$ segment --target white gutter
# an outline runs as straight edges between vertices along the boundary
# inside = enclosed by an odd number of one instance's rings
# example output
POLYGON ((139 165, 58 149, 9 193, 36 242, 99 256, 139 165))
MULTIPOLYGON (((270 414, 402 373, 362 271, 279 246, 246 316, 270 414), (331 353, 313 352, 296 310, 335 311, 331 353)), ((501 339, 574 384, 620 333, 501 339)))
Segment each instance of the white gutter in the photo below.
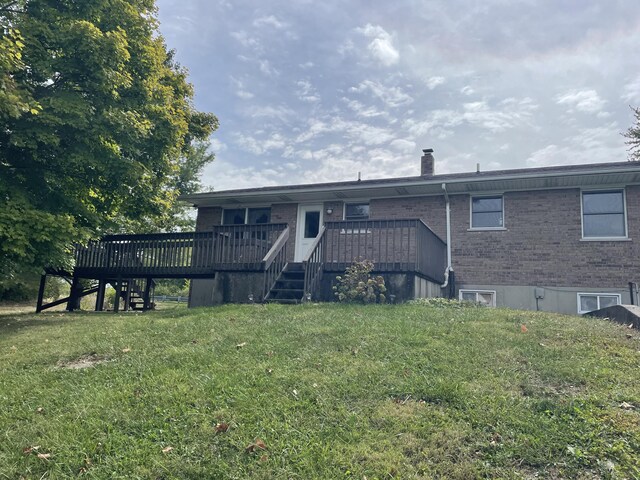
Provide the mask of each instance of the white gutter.
POLYGON ((446 234, 447 256, 447 266, 445 272, 445 280, 441 287, 446 288, 449 282, 449 273, 454 270, 452 269, 451 248, 451 232, 450 209, 450 202, 448 193, 446 187, 446 183, 442 183, 442 189, 444 193, 446 204, 446 234))

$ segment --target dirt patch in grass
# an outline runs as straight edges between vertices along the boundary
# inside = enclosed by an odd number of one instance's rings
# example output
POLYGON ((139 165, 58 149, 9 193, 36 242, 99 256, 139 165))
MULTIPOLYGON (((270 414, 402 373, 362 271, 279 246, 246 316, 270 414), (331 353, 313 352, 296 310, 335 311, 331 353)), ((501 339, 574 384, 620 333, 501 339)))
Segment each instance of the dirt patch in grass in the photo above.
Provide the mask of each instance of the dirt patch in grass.
POLYGON ((109 357, 103 356, 94 352, 85 354, 73 360, 61 361, 63 360, 58 361, 55 368, 62 369, 73 369, 73 370, 90 368, 96 365, 108 362, 111 360, 109 357))

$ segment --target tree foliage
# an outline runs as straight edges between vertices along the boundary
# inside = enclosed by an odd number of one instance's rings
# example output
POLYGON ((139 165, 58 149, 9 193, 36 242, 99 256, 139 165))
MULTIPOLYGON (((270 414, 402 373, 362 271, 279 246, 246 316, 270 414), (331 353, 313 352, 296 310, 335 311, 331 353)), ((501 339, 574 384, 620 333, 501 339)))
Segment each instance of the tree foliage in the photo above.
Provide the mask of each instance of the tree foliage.
POLYGON ((625 135, 627 139, 626 143, 629 147, 629 159, 632 161, 640 161, 640 108, 632 108, 635 118, 635 125, 629 128, 625 135))
POLYGON ((206 154, 206 139, 217 126, 216 116, 195 110, 192 102, 193 88, 187 81, 187 72, 176 63, 159 32, 154 0, 21 0, 0 6, 0 155, 0 288, 2 279, 26 270, 39 270, 43 265, 65 266, 72 242, 81 242, 108 232, 134 231, 146 227, 170 229, 176 212, 174 205, 177 196, 196 185, 197 173, 213 156, 206 154))

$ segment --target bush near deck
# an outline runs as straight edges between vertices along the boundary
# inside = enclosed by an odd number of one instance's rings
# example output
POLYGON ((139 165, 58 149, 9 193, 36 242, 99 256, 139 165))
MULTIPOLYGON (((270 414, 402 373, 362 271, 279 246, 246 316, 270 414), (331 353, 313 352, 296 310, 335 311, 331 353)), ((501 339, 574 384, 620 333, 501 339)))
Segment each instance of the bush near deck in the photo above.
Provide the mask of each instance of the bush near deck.
POLYGON ((640 478, 640 388, 638 376, 640 342, 637 331, 601 320, 513 310, 414 305, 333 305, 251 305, 124 314, 60 313, 0 316, 0 478, 64 478, 79 475, 89 478, 461 478, 640 478))

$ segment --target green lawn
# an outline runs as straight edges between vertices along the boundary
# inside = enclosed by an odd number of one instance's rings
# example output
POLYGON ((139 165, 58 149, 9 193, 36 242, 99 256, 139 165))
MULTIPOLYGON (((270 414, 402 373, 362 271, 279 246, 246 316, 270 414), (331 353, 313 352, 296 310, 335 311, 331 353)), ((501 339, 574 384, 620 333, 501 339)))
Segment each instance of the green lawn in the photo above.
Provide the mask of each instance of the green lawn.
POLYGON ((0 478, 221 478, 330 479, 449 478, 640 478, 640 341, 638 331, 601 320, 498 309, 467 308, 459 309, 418 306, 248 305, 189 310, 178 308, 143 314, 79 313, 0 315, 0 478), (67 368, 79 359, 97 365, 80 369, 67 368))

